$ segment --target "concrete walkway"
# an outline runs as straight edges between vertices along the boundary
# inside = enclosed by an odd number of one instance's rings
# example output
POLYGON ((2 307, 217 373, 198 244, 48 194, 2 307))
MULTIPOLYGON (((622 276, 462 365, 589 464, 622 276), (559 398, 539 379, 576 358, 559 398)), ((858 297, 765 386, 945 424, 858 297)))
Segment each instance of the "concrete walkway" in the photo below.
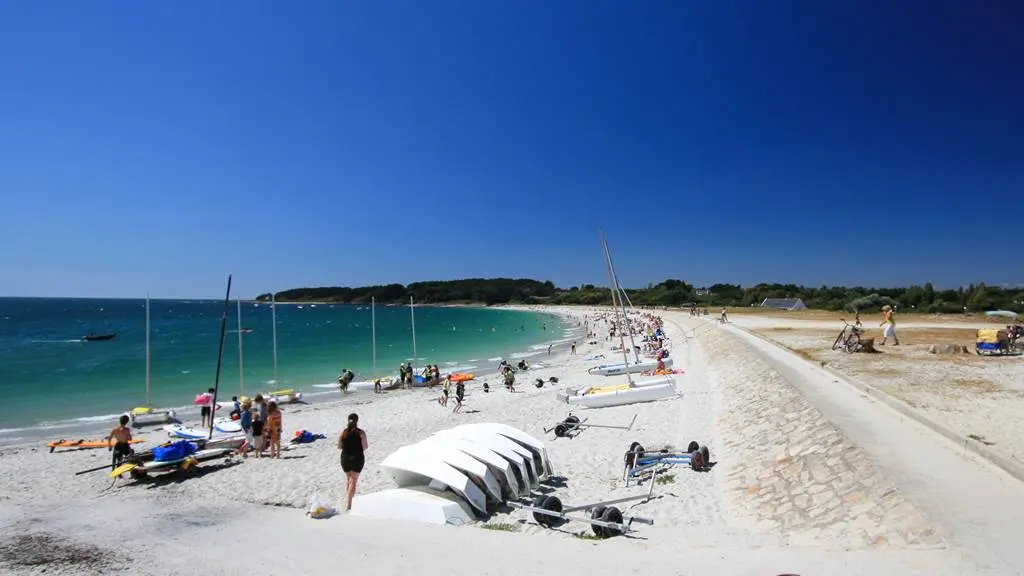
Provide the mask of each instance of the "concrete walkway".
POLYGON ((764 361, 794 386, 850 439, 866 452, 873 465, 895 484, 908 500, 926 514, 953 549, 967 556, 982 574, 1015 575, 1024 574, 1024 549, 1020 534, 1024 521, 1024 485, 989 463, 869 397, 796 355, 733 326, 719 328, 728 330, 760 354, 764 361))

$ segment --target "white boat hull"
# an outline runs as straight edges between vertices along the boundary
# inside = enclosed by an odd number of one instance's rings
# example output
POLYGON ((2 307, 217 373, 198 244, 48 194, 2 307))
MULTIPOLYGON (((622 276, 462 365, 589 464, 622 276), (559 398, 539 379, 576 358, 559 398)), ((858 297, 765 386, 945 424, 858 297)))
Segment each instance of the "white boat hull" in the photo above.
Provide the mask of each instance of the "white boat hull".
POLYGON ((579 390, 567 390, 558 394, 559 399, 569 404, 593 408, 609 407, 644 402, 649 402, 674 397, 676 392, 674 383, 670 382, 638 387, 589 393, 590 388, 579 390))
POLYGON ((407 448, 414 450, 419 450, 423 452, 422 458, 429 459, 436 459, 446 463, 467 475, 474 483, 485 492, 491 502, 496 505, 502 502, 502 487, 497 477, 486 464, 461 451, 442 438, 436 437, 431 437, 407 448))
MULTIPOLYGON (((163 429, 170 436, 175 438, 191 440, 202 439, 206 439, 210 437, 210 431, 206 428, 199 428, 187 426, 180 424, 171 424, 163 427, 163 429)), ((217 431, 215 427, 212 438, 216 440, 238 437, 240 433, 226 433, 217 431)))
POLYGON ((408 445, 390 454, 380 464, 381 469, 390 476, 399 488, 429 486, 443 490, 448 488, 465 500, 472 508, 482 516, 487 515, 486 497, 483 491, 479 488, 461 471, 438 459, 424 458, 422 450, 412 450, 408 445))
POLYGON ((544 443, 532 436, 518 429, 503 423, 477 423, 464 425, 456 428, 469 428, 499 434, 517 443, 531 452, 534 462, 534 467, 540 480, 546 479, 549 475, 553 475, 552 467, 544 443))
POLYGON ((452 429, 442 430, 434 435, 451 435, 483 446, 497 453, 508 460, 516 468, 517 480, 520 485, 520 493, 529 494, 532 488, 539 487, 539 480, 531 452, 513 441, 499 434, 493 433, 482 433, 471 428, 457 427, 452 429))
POLYGON ((130 422, 132 426, 139 426, 166 423, 175 421, 175 411, 170 409, 153 409, 147 412, 141 413, 130 411, 124 413, 129 416, 130 422))
POLYGON ((434 435, 423 442, 434 441, 439 442, 452 447, 484 463, 494 474, 501 486, 501 490, 504 496, 514 499, 529 493, 520 493, 520 484, 513 470, 513 465, 504 457, 482 445, 465 440, 455 435, 434 435))
MULTIPOLYGON (((658 366, 658 360, 641 360, 640 362, 630 361, 628 365, 622 362, 618 363, 601 365, 588 370, 588 373, 594 375, 611 376, 624 375, 628 373, 637 373, 656 370, 658 366)), ((669 358, 662 359, 666 369, 670 369, 673 365, 673 360, 670 356, 669 358)))
POLYGON ((353 501, 351 514, 385 519, 409 521, 440 525, 463 525, 472 523, 474 519, 470 507, 453 494, 424 487, 392 489, 356 496, 353 501))

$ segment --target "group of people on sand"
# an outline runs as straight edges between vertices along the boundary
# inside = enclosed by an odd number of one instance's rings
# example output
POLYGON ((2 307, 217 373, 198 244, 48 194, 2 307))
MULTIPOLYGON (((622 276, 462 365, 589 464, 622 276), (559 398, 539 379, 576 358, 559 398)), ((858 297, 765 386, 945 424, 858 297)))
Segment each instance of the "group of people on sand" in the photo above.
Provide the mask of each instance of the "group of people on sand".
MULTIPOLYGON (((465 381, 459 380, 455 385, 455 396, 456 402, 453 413, 460 413, 465 396, 465 381)), ((443 407, 447 406, 448 400, 451 393, 452 380, 449 374, 444 380, 442 387, 442 393, 438 399, 438 403, 443 407)))
POLYGON ((280 458, 283 423, 282 411, 275 400, 266 401, 261 394, 257 394, 254 398, 239 402, 237 398, 233 398, 238 414, 241 427, 245 435, 245 442, 241 449, 242 457, 247 458, 249 451, 253 452, 256 458, 262 457, 265 451, 269 448, 270 458, 280 458), (253 407, 254 402, 256 406, 255 411, 253 407))

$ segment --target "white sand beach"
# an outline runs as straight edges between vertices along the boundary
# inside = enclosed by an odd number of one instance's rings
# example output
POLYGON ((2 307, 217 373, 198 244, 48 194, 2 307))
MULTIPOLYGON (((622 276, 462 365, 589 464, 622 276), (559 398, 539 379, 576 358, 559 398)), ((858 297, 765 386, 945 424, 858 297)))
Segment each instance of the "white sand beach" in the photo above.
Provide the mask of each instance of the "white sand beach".
MULTIPOLYGON (((632 431, 590 427, 571 440, 543 432, 568 415, 568 405, 555 400, 559 388, 626 380, 588 375, 587 367, 619 359, 602 327, 598 337, 578 342, 577 353, 534 357, 545 367, 518 374, 516 394, 504 390, 495 374, 480 374, 470 385, 462 415, 437 405, 438 389, 395 390, 383 394, 351 393, 338 401, 308 406, 284 406, 284 428, 325 434, 327 438, 285 452, 281 460, 251 459, 204 465, 189 478, 152 482, 111 481, 105 473, 73 474, 108 461, 106 450, 52 453, 38 444, 5 448, 0 455, 0 569, 10 574, 88 574, 124 570, 137 574, 205 573, 325 574, 351 571, 370 574, 522 574, 525 566, 540 562, 546 572, 606 571, 669 574, 1015 574, 1024 572, 1024 554, 1014 533, 1024 519, 1024 484, 823 372, 812 363, 734 328, 678 312, 655 312, 663 317, 675 366, 678 397, 656 402, 575 412, 595 424, 626 425, 636 416, 632 431), (463 422, 504 422, 544 440, 557 475, 566 483, 552 490, 566 504, 588 503, 647 492, 648 485, 623 487, 622 455, 634 440, 651 449, 667 445, 683 449, 690 440, 709 445, 715 467, 701 474, 679 466, 671 481, 654 486, 654 499, 622 511, 654 520, 653 526, 637 525, 634 534, 600 541, 578 537, 590 533, 589 525, 573 522, 556 529, 541 528, 523 511, 497 515, 471 526, 441 527, 343 514, 318 521, 305 515, 309 497, 315 490, 341 505, 344 483, 335 440, 349 412, 357 412, 370 444, 359 493, 394 487, 378 463, 397 448, 463 422), (487 530, 484 524, 512 524, 514 531, 487 530), (533 379, 560 379, 535 389, 533 379)), ((544 309, 581 317, 596 308, 544 309)), ((140 434, 153 442, 165 440, 163 432, 140 434)))

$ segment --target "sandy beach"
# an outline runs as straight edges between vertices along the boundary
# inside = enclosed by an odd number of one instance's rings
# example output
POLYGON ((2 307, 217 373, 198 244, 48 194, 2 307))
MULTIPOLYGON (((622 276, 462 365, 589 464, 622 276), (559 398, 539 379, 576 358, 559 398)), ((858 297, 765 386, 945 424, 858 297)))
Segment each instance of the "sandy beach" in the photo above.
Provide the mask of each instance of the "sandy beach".
MULTIPOLYGON (((286 452, 280 460, 250 459, 222 465, 204 465, 191 478, 142 483, 110 480, 105 473, 73 475, 108 461, 105 449, 51 454, 39 445, 16 446, 0 451, 0 566, 6 573, 91 574, 126 568, 137 574, 170 574, 201 569, 207 574, 327 574, 341 569, 378 574, 521 574, 523 563, 543 560, 547 569, 561 572, 603 569, 680 574, 1016 574, 1024 570, 1024 554, 1013 535, 1024 516, 1024 486, 995 467, 848 387, 815 363, 748 334, 741 326, 725 326, 681 312, 651 311, 663 316, 676 369, 677 398, 648 403, 576 412, 594 423, 625 426, 636 416, 632 431, 591 427, 572 439, 557 439, 543 431, 568 415, 568 406, 555 400, 559 388, 625 380, 587 375, 587 367, 619 358, 601 325, 596 338, 580 341, 574 357, 563 351, 530 359, 544 365, 518 375, 516 394, 505 391, 495 373, 476 375, 461 415, 437 405, 438 389, 395 390, 384 394, 351 393, 335 402, 283 407, 286 436, 300 428, 328 437, 286 452), (335 441, 348 413, 357 412, 371 444, 358 490, 364 494, 393 486, 377 465, 392 451, 447 427, 470 422, 504 422, 544 440, 556 472, 566 483, 554 491, 568 505, 646 493, 648 485, 624 487, 621 456, 634 440, 649 448, 671 445, 682 449, 691 439, 709 445, 715 467, 701 474, 680 466, 669 481, 655 485, 652 500, 623 510, 655 521, 628 536, 599 541, 585 538, 590 526, 573 522, 556 529, 541 528, 525 512, 500 513, 468 527, 438 527, 342 514, 325 520, 311 520, 304 512, 314 490, 340 503, 344 486, 335 441), (555 376, 560 382, 536 388, 530 383, 555 376), (507 531, 485 529, 496 524, 511 525, 507 531)), ((773 326, 769 316, 742 315, 750 328, 773 326)), ((543 309, 582 318, 596 308, 543 309)), ((152 441, 163 441, 163 432, 140 434, 152 441)))

